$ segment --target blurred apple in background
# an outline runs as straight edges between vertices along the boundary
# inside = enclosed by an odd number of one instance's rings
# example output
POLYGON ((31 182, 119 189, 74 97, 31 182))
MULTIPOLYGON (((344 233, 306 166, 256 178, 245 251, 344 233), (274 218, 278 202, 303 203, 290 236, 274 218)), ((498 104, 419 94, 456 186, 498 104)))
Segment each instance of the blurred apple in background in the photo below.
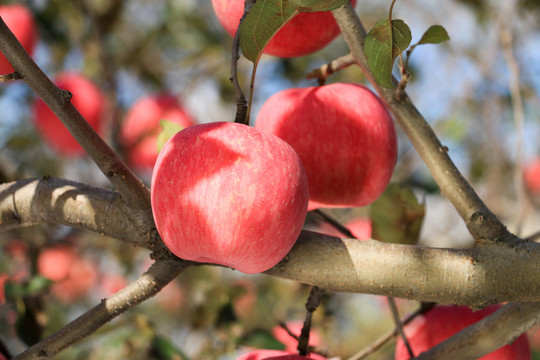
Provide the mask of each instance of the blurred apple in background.
MULTIPOLYGON (((54 82, 59 88, 70 91, 73 96, 71 102, 80 113, 86 120, 98 133, 102 133, 103 127, 105 104, 106 100, 99 88, 91 81, 82 75, 74 72, 63 72, 55 78, 54 82)), ((67 157, 76 157, 84 155, 84 151, 62 123, 57 117, 41 99, 37 99, 34 105, 34 121, 40 133, 48 145, 58 153, 67 157)))
POLYGON ((122 125, 120 133, 120 142, 123 148, 128 163, 136 169, 140 171, 152 171, 158 155, 156 141, 162 129, 160 125, 160 120, 165 120, 176 123, 185 128, 194 125, 195 121, 191 117, 180 104, 177 98, 167 94, 145 97, 138 100, 128 111, 122 125))
POLYGON ((305 359, 322 360, 328 359, 318 354, 311 354, 307 357, 301 356, 297 354, 286 351, 276 350, 263 350, 255 350, 245 354, 237 358, 237 360, 274 360, 278 359, 285 360, 301 360, 305 359))
MULTIPOLYGON (((29 9, 25 5, 15 4, 13 5, 4 5, 0 6, 0 15, 2 19, 10 29, 29 55, 32 56, 37 37, 37 33, 33 16, 29 9)), ((0 74, 6 74, 13 73, 14 69, 4 55, 0 55, 0 74)))
POLYGON ((392 175, 397 156, 397 140, 393 121, 385 107, 376 95, 364 86, 354 84, 337 83, 329 85, 315 87, 287 89, 271 96, 261 108, 255 123, 255 128, 282 138, 293 147, 300 157, 307 173, 310 193, 309 210, 327 207, 361 207, 369 204, 378 198, 386 188, 392 175))
POLYGON ((37 261, 37 269, 40 274, 54 282, 51 287, 51 293, 58 299, 65 303, 71 303, 85 296, 92 287, 96 284, 98 277, 97 269, 95 264, 89 260, 81 257, 73 246, 64 244, 44 249, 39 255, 37 261))
POLYGON ((523 171, 523 177, 526 188, 534 195, 540 195, 540 158, 531 161, 526 164, 523 171))
MULTIPOLYGON (((475 312, 466 306, 436 306, 424 314, 417 317, 412 322, 405 326, 404 330, 415 356, 429 349, 463 329, 479 321, 499 309, 502 305, 496 304, 475 312)), ((525 334, 519 337, 512 343, 502 347, 495 351, 479 359, 482 360, 524 360, 531 359, 531 352, 528 340, 525 334)), ((399 338, 396 345, 395 360, 404 360, 411 359, 402 339, 399 338)))
MULTIPOLYGON (((370 218, 366 217, 359 217, 348 221, 343 225, 359 240, 367 240, 371 239, 372 231, 372 223, 370 218)), ((326 222, 320 222, 313 231, 341 238, 346 237, 342 233, 338 231, 335 227, 330 224, 326 222)))
MULTIPOLYGON (((283 26, 270 41, 264 50, 264 53, 284 58, 297 57, 311 54, 323 48, 336 38, 336 36, 341 32, 330 11, 323 12, 301 13, 297 15, 283 26)), ((244 0, 212 0, 213 9, 219 21, 230 35, 234 37, 244 10, 244 0)), ((352 5, 356 6, 356 0, 351 0, 352 5)))
POLYGON ((290 146, 278 137, 260 132, 252 127, 235 123, 219 122, 191 126, 175 134, 162 149, 155 166, 152 179, 151 196, 152 209, 157 228, 165 244, 174 254, 183 259, 224 265, 246 273, 259 273, 277 264, 291 249, 302 229, 307 212, 308 186, 304 169, 298 156, 290 146))

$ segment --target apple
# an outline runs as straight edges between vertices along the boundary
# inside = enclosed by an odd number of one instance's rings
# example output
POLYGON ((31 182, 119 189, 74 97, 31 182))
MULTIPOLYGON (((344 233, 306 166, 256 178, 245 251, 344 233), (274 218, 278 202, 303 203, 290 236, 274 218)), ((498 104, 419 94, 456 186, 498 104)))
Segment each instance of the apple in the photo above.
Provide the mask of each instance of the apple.
POLYGON ((307 173, 310 191, 309 210, 324 207, 351 207, 368 205, 380 196, 390 181, 397 157, 397 142, 394 124, 390 115, 378 97, 364 86, 355 84, 337 83, 325 86, 287 89, 271 96, 262 106, 255 123, 255 128, 282 138, 293 147, 300 157, 307 173))
MULTIPOLYGON (((99 133, 102 131, 105 107, 105 97, 97 86, 83 75, 73 72, 63 72, 57 76, 54 81, 57 86, 62 89, 67 90, 73 95, 71 102, 91 126, 99 133)), ((76 157, 84 155, 84 151, 62 123, 57 117, 41 99, 37 99, 34 104, 34 122, 47 144, 60 154, 69 157, 76 157)))
MULTIPOLYGON (((372 223, 370 217, 359 217, 351 220, 345 223, 344 225, 353 235, 356 239, 363 241, 371 239, 372 231, 372 223)), ((333 226, 326 222, 321 222, 315 230, 317 232, 337 237, 344 237, 344 235, 333 226)))
POLYGON ((269 350, 264 349, 260 350, 255 350, 248 353, 244 354, 237 358, 237 360, 279 360, 302 360, 306 359, 321 360, 326 360, 326 358, 320 355, 316 354, 311 354, 307 357, 296 354, 292 352, 277 350, 269 350))
MULTIPOLYGON (((273 327, 271 331, 273 336, 280 342, 285 345, 285 351, 293 353, 297 350, 298 342, 296 339, 289 335, 287 331, 282 327, 278 325, 273 327)), ((303 327, 303 321, 293 321, 285 323, 290 331, 297 336, 300 336, 301 331, 303 327)), ((310 335, 309 346, 318 346, 322 344, 321 338, 319 332, 311 328, 310 335)))
POLYGON ((0 305, 2 305, 4 304, 6 300, 5 295, 5 285, 8 281, 9 279, 9 275, 5 273, 0 273, 0 305))
POLYGON ((75 248, 69 245, 58 245, 44 250, 39 254, 37 261, 37 268, 39 273, 43 276, 53 281, 51 292, 56 298, 65 303, 70 303, 86 295, 96 282, 97 278, 97 270, 95 264, 89 260, 81 257, 77 252, 75 248))
POLYGON ((244 273, 257 273, 267 270, 279 262, 293 246, 301 230, 307 213, 308 191, 307 177, 298 156, 288 144, 273 135, 262 133, 252 127, 241 124, 226 122, 217 122, 191 126, 175 134, 165 145, 159 155, 152 175, 151 204, 157 229, 167 247, 178 257, 188 260, 218 264, 234 268, 244 273))
MULTIPOLYGON (((0 6, 0 16, 5 23, 10 29, 29 55, 32 55, 35 45, 37 37, 37 33, 33 16, 29 9, 26 6, 18 4, 14 4, 12 5, 4 5, 0 6)), ((2 53, 0 56, 0 74, 7 74, 15 72, 12 66, 2 53)))
POLYGON ((161 131, 160 120, 167 120, 178 124, 185 128, 194 124, 194 122, 175 97, 168 94, 160 94, 162 95, 150 96, 139 99, 130 109, 127 113, 122 125, 120 132, 120 142, 126 153, 128 163, 138 170, 144 171, 153 169, 158 153, 156 142, 158 136, 161 131))
POLYGON ((525 166, 523 172, 523 179, 526 187, 532 194, 536 195, 540 194, 540 158, 529 162, 525 166))
MULTIPOLYGON (((300 13, 283 26, 268 43, 264 50, 264 53, 285 58, 304 56, 315 52, 323 48, 336 38, 336 36, 341 32, 330 11, 323 12, 300 13)), ((213 9, 219 21, 230 35, 234 37, 244 11, 244 0, 212 0, 213 9)), ((351 0, 352 5, 356 6, 356 0, 351 0)))
MULTIPOLYGON (((411 346, 415 356, 429 349, 463 329, 479 321, 485 317, 491 314, 501 307, 500 303, 486 307, 479 311, 474 312, 469 308, 465 306, 436 306, 424 314, 416 318, 404 328, 405 334, 411 346)), ((528 340, 525 333, 512 343, 504 346, 480 359, 485 360, 512 360, 517 359, 524 360, 531 359, 531 352, 528 340)), ((397 342, 395 354, 395 359, 400 360, 411 359, 402 339, 400 338, 397 342)))

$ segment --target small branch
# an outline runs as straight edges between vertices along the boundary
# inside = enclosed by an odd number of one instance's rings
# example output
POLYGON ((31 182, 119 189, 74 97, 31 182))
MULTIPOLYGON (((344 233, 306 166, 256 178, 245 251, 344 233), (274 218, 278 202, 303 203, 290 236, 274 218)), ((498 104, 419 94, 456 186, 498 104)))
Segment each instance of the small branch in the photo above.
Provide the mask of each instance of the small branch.
POLYGON ((355 237, 350 230, 338 221, 331 216, 319 209, 313 210, 313 212, 319 216, 325 221, 346 237, 354 239, 355 237))
POLYGON ((415 360, 422 360, 435 359, 439 360, 464 359, 477 359, 496 350, 500 347, 512 342, 523 333, 540 323, 540 303, 509 303, 497 311, 478 322, 461 331, 418 356, 415 360))
POLYGON ((351 54, 348 54, 332 61, 331 63, 325 64, 318 68, 312 71, 306 75, 306 79, 317 79, 320 86, 324 85, 326 81, 330 76, 336 72, 341 70, 351 65, 355 64, 355 60, 351 54))
POLYGON ((415 357, 411 346, 403 330, 402 324, 400 318, 398 309, 394 298, 390 297, 387 297, 387 299, 391 312, 395 325, 395 329, 402 339, 403 340, 408 352, 410 357, 413 358, 415 357))
MULTIPOLYGON (((361 351, 346 360, 361 360, 370 355, 382 347, 386 343, 394 337, 398 335, 398 330, 396 326, 393 330, 391 330, 377 339, 377 340, 361 351)), ((422 303, 421 307, 413 313, 406 317, 401 323, 402 327, 406 325, 419 315, 423 314, 432 308, 436 303, 422 303)))
POLYGON ((239 25, 235 34, 233 41, 232 55, 231 66, 231 75, 230 79, 233 85, 236 95, 237 112, 236 113, 235 122, 244 124, 249 126, 249 120, 247 112, 248 110, 248 104, 244 94, 239 83, 237 70, 239 57, 239 49, 240 45, 239 38, 239 32, 240 26, 247 15, 251 9, 252 6, 255 2, 255 0, 245 0, 244 7, 244 11, 243 15, 240 20, 239 25))
POLYGON ((135 281, 122 290, 104 300, 98 305, 85 313, 58 331, 13 358, 17 360, 44 358, 49 358, 98 330, 102 326, 126 311, 138 305, 156 294, 179 274, 188 268, 188 263, 176 259, 159 259, 143 274, 135 281))
POLYGON ((27 53, 0 17, 0 50, 12 64, 16 72, 20 74, 25 82, 49 107, 58 117, 77 141, 84 149, 123 197, 127 204, 138 209, 146 210, 151 217, 150 198, 149 190, 120 159, 116 153, 109 147, 64 95, 65 91, 59 88, 48 78, 27 53))
POLYGON ((307 311, 305 320, 298 340, 298 344, 297 349, 300 355, 307 356, 309 352, 309 341, 311 328, 312 316, 315 311, 319 306, 325 291, 314 285, 311 290, 307 301, 305 307, 307 311))
POLYGON ((12 73, 4 75, 0 75, 0 83, 3 82, 8 82, 22 79, 22 77, 19 73, 15 72, 13 73, 12 73))
POLYGON ((146 217, 146 212, 138 212, 130 208, 117 192, 58 178, 46 177, 39 179, 28 179, 4 184, 0 184, 0 232, 41 224, 61 224, 122 240, 137 246, 144 247, 155 251, 165 246, 160 241, 150 241, 155 235, 153 231, 154 225, 151 218, 146 217))
POLYGON ((402 91, 402 98, 395 99, 395 89, 387 89, 379 87, 374 80, 368 68, 363 48, 366 32, 361 22, 353 8, 348 4, 332 12, 341 30, 355 60, 393 114, 398 123, 428 167, 442 192, 454 205, 465 222, 470 232, 476 240, 483 239, 490 241, 505 241, 515 244, 520 242, 516 237, 509 233, 506 228, 487 207, 459 171, 448 155, 446 148, 442 145, 429 124, 418 111, 406 93, 402 91))

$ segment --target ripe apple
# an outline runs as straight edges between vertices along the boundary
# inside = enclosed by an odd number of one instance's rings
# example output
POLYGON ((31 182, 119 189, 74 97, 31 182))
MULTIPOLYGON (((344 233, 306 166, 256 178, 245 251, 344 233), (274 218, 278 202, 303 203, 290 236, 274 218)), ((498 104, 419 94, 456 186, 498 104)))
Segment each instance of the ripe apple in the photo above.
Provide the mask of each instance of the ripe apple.
POLYGON ((278 263, 294 245, 304 223, 308 199, 308 189, 307 178, 299 158, 292 148, 282 140, 270 134, 262 133, 252 127, 236 123, 218 122, 191 126, 177 133, 164 146, 157 159, 152 178, 151 203, 157 229, 167 247, 181 259, 213 263, 231 267, 246 273, 256 273, 264 271, 278 263))
MULTIPOLYGON (((264 49, 264 53, 285 58, 304 56, 320 50, 334 40, 340 32, 339 28, 333 17, 331 12, 322 12, 300 13, 283 26, 270 41, 264 49)), ((234 37, 244 11, 244 0, 212 0, 213 9, 219 21, 230 35, 234 37)), ((356 0, 351 0, 352 5, 356 6, 356 0)))
POLYGON ((244 354, 236 359, 238 360, 298 360, 310 359, 317 360, 326 360, 326 358, 320 355, 316 354, 311 354, 307 357, 296 354, 292 352, 277 350, 269 350, 264 349, 260 350, 255 350, 245 354, 244 354))
MULTIPOLYGON (((272 328, 271 332, 275 339, 285 345, 285 351, 293 353, 297 351, 298 341, 288 334, 288 332, 282 327, 278 325, 272 328)), ((303 325, 303 321, 293 321, 285 323, 290 331, 297 336, 301 336, 300 335, 303 325)), ((310 336, 309 343, 310 346, 318 346, 322 344, 321 338, 319 332, 312 328, 310 332, 310 336)))
POLYGON ((263 105, 256 120, 255 128, 276 135, 290 144, 300 156, 308 177, 310 192, 309 210, 324 207, 351 207, 368 205, 379 197, 389 183, 395 165, 397 154, 397 143, 395 129, 392 119, 384 106, 377 96, 364 86, 354 84, 336 83, 329 85, 315 87, 287 89, 271 96, 263 105))
POLYGON ((540 158, 532 161, 525 165, 523 172, 523 177, 525 185, 530 192, 534 195, 540 194, 540 158))
POLYGON ((194 124, 194 121, 182 107, 176 98, 168 94, 162 94, 155 96, 150 96, 139 99, 131 108, 124 119, 120 133, 120 142, 125 150, 128 163, 137 169, 143 171, 152 170, 158 155, 156 141, 158 136, 161 131, 160 120, 166 120, 177 123, 183 127, 188 127, 194 124))
MULTIPOLYGON (((500 303, 486 307, 480 311, 473 312, 470 308, 463 306, 436 306, 423 315, 416 318, 404 328, 405 333, 415 355, 416 356, 429 349, 463 329, 479 321, 485 317, 491 314, 501 307, 500 303)), ((511 344, 506 345, 480 359, 485 360, 512 360, 517 359, 524 360, 531 359, 531 352, 528 340, 525 334, 523 334, 511 344)), ((402 360, 411 359, 401 337, 397 342, 395 356, 395 360, 402 360)))
MULTIPOLYGON (((36 43, 37 33, 33 16, 29 9, 26 6, 18 4, 14 4, 12 5, 4 5, 0 6, 0 16, 13 33, 29 55, 32 55, 36 43)), ((6 74, 13 73, 14 69, 4 55, 0 54, 0 74, 6 74)))
MULTIPOLYGON (((371 239, 372 231, 372 223, 370 217, 360 217, 350 220, 343 225, 353 234, 355 238, 362 241, 371 239)), ((329 235, 337 237, 344 237, 344 235, 330 224, 326 222, 322 222, 316 227, 315 231, 320 233, 329 235)))
POLYGON ((66 303, 70 303, 86 295, 96 282, 97 278, 97 270, 95 264, 88 260, 81 257, 71 245, 59 245, 43 250, 39 255, 37 261, 38 272, 43 276, 55 282, 51 288, 51 293, 62 302, 66 303))
MULTIPOLYGON (((95 84, 85 77, 77 73, 71 72, 63 72, 57 76, 54 82, 58 87, 71 92, 73 96, 71 102, 91 126, 99 133, 102 131, 103 119, 105 107, 105 97, 95 84)), ((41 99, 37 99, 34 105, 34 120, 35 124, 49 146, 62 155, 70 157, 82 156, 85 152, 57 117, 41 99)))

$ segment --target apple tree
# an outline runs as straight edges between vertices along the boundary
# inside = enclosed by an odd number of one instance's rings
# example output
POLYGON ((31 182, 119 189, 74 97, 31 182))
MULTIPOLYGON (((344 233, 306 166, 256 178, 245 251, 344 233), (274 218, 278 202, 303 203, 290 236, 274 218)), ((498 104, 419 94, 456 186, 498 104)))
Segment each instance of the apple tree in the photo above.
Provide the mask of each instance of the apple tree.
POLYGON ((439 4, 425 0, 387 3, 338 0, 215 0, 209 1, 31 0, 0 4, 0 250, 0 358, 33 359, 57 358, 202 359, 360 359, 372 356, 387 359, 477 359, 529 359, 539 357, 540 288, 539 207, 538 124, 538 5, 533 1, 495 3, 459 0, 439 4))

